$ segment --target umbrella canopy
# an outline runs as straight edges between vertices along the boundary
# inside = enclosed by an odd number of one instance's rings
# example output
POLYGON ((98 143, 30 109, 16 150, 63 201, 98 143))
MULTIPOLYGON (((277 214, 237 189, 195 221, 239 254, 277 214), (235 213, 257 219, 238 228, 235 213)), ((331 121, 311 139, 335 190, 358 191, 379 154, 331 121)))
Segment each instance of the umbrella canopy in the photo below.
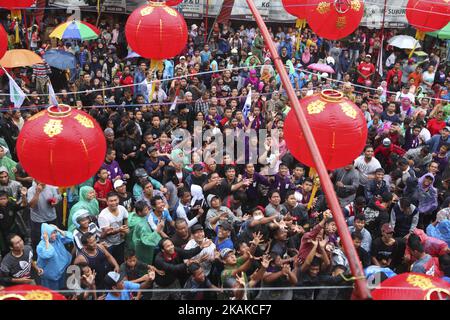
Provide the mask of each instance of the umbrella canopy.
POLYGON ((29 50, 23 49, 14 49, 12 50, 8 50, 0 61, 0 65, 6 68, 11 68, 31 66, 35 64, 44 63, 41 57, 35 53, 29 50))
POLYGON ((404 273, 384 280, 377 289, 373 290, 371 294, 374 300, 444 300, 450 298, 450 284, 447 282, 439 278, 417 273, 404 273))
POLYGON ((74 69, 76 66, 76 58, 72 53, 60 50, 50 50, 46 52, 45 53, 43 57, 50 66, 59 69, 63 70, 70 69, 74 69))
POLYGON ((133 51, 131 51, 127 56, 125 59, 130 59, 142 57, 140 55, 133 51))
POLYGON ((436 37, 440 39, 444 39, 445 40, 450 39, 450 21, 445 27, 440 30, 435 31, 427 33, 426 34, 431 36, 436 37))
POLYGON ((50 35, 50 37, 54 37, 60 39, 71 39, 86 40, 90 40, 98 38, 98 32, 97 34, 98 29, 94 30, 87 24, 83 22, 72 20, 59 25, 54 29, 50 35))
POLYGON ((317 71, 324 73, 334 74, 335 73, 334 69, 330 66, 326 64, 316 63, 309 65, 308 68, 309 69, 317 71))
POLYGON ((388 41, 389 45, 402 49, 416 49, 421 47, 421 46, 418 40, 417 40, 413 37, 405 35, 399 35, 393 37, 388 41))

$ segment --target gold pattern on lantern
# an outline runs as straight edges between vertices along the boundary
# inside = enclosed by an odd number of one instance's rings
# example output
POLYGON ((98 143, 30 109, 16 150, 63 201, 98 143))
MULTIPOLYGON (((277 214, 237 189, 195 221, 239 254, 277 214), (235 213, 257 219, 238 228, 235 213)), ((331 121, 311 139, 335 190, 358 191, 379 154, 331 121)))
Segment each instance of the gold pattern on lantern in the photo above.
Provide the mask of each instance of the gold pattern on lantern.
POLYGON ((318 100, 317 100, 308 104, 307 108, 308 114, 316 114, 320 113, 325 109, 326 103, 322 101, 318 100))
POLYGON ((361 7, 361 4, 359 0, 351 0, 350 5, 351 5, 351 9, 355 11, 360 11, 361 7))
POLYGON ((408 283, 415 287, 418 287, 423 290, 428 290, 436 287, 429 278, 419 275, 408 275, 407 279, 406 280, 408 283))
POLYGON ((341 106, 341 108, 344 113, 344 114, 353 119, 355 119, 357 115, 357 111, 348 103, 346 102, 344 102, 340 104, 341 106))
POLYGON ((92 120, 83 115, 79 114, 74 117, 82 126, 83 126, 87 128, 94 128, 94 124, 92 120))
POLYGON ((50 138, 57 135, 61 133, 63 129, 62 120, 58 120, 50 119, 45 125, 43 130, 50 138))
POLYGON ((152 13, 154 9, 152 6, 147 6, 140 11, 141 16, 145 16, 148 15, 152 13))
POLYGON ((346 17, 344 16, 340 16, 342 17, 338 17, 336 23, 336 27, 337 29, 341 29, 345 27, 347 23, 346 21, 346 17))
POLYGON ((34 290, 29 292, 24 296, 26 300, 52 300, 53 295, 49 292, 40 290, 34 290))
POLYGON ((177 17, 177 11, 169 7, 164 7, 164 9, 166 12, 172 16, 177 17))
POLYGON ((321 14, 325 14, 329 12, 330 10, 330 3, 324 2, 320 2, 317 6, 316 10, 321 14))

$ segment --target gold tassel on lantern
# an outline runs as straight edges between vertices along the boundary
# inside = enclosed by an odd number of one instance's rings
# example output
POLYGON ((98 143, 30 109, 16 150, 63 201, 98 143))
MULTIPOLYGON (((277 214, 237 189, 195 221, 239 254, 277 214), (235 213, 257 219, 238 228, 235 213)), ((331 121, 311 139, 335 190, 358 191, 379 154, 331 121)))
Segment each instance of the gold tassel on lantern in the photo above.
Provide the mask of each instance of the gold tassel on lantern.
POLYGON ((422 42, 425 38, 425 34, 426 35, 424 31, 418 30, 416 30, 416 34, 415 37, 417 40, 421 40, 422 42))
POLYGON ((305 28, 306 26, 306 19, 297 19, 296 22, 296 28, 301 29, 305 28))
POLYGON ((320 180, 316 171, 315 168, 310 168, 309 176, 313 181, 313 187, 311 195, 310 200, 307 206, 307 210, 310 210, 313 204, 313 202, 319 187, 320 187, 320 180))
POLYGON ((63 209, 62 224, 65 228, 68 225, 67 218, 68 198, 67 200, 67 188, 63 187, 61 187, 60 186, 59 191, 63 198, 63 209))
MULTIPOLYGON (((155 60, 151 59, 150 62, 150 69, 153 74, 154 72, 154 74, 153 78, 156 79, 157 77, 156 73, 159 71, 163 71, 164 67, 163 60, 155 60)), ((152 83, 151 90, 148 98, 150 103, 153 100, 152 97, 155 90, 155 82, 153 81, 152 83)))
POLYGON ((413 48, 410 52, 408 56, 408 58, 410 58, 412 57, 414 53, 416 48, 419 41, 423 41, 425 38, 425 32, 417 29, 415 37, 417 41, 413 48))
POLYGON ((11 19, 18 18, 16 19, 20 20, 22 19, 21 10, 19 9, 14 9, 12 10, 11 11, 11 19))

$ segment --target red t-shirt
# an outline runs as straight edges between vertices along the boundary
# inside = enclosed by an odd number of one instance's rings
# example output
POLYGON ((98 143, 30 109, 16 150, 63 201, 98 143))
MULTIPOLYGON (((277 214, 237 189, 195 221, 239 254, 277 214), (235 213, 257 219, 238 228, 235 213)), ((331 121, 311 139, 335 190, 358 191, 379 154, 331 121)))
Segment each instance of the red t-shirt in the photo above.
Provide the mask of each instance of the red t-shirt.
MULTIPOLYGON (((97 198, 101 198, 105 199, 108 193, 112 191, 113 190, 113 186, 111 180, 107 179, 105 183, 104 184, 100 183, 100 181, 95 182, 94 187, 94 189, 96 193, 97 198)), ((100 209, 103 209, 107 207, 106 201, 100 201, 99 199, 99 205, 100 209)))
MULTIPOLYGON (((375 66, 371 63, 361 62, 358 66, 358 71, 365 76, 367 76, 375 72, 375 66)), ((360 76, 359 75, 357 82, 361 84, 364 84, 367 79, 365 79, 360 76)))
POLYGON ((441 130, 446 127, 446 125, 445 121, 440 121, 434 118, 430 120, 429 121, 427 127, 430 132, 431 136, 438 134, 439 134, 440 130, 441 130))

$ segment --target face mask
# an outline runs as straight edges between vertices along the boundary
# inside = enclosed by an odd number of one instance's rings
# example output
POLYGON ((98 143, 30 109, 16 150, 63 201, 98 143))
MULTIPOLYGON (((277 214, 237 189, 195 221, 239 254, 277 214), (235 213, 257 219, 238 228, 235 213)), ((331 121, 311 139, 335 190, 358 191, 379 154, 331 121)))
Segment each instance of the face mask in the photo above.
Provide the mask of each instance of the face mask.
POLYGON ((257 221, 262 219, 264 217, 261 215, 256 215, 258 216, 254 216, 253 219, 257 221))

